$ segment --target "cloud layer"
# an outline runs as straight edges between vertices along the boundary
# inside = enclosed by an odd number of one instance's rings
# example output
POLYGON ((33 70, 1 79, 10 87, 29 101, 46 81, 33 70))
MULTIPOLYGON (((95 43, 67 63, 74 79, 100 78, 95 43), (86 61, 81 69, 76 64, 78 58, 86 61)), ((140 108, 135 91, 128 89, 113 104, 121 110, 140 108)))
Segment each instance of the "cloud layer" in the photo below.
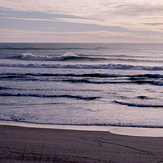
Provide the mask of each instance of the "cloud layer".
MULTIPOLYGON (((135 38, 136 41, 138 37, 145 39, 147 37, 158 40, 159 42, 163 41, 159 36, 163 36, 163 1, 161 0, 121 0, 106 0, 108 1, 100 0, 81 0, 83 1, 69 0, 29 0, 24 1, 20 0, 0 0, 0 7, 1 11, 0 16, 4 25, 0 26, 0 28, 7 29, 9 30, 7 22, 22 23, 19 21, 31 21, 31 27, 33 24, 33 29, 37 31, 43 31, 48 28, 52 30, 52 32, 87 32, 87 35, 92 32, 97 31, 100 37, 101 32, 110 33, 104 38, 112 38, 113 34, 114 34, 116 38, 121 37, 123 32, 123 38, 126 36, 127 39, 129 35, 135 38), (37 29, 34 22, 43 22, 48 24, 44 25, 40 23, 43 26, 37 29), (58 31, 57 28, 63 30, 58 31), (110 35, 112 32, 112 36, 110 35)), ((25 28, 21 24, 22 29, 16 29, 19 30, 30 30, 25 28)), ((13 30, 12 26, 10 29, 13 30)))

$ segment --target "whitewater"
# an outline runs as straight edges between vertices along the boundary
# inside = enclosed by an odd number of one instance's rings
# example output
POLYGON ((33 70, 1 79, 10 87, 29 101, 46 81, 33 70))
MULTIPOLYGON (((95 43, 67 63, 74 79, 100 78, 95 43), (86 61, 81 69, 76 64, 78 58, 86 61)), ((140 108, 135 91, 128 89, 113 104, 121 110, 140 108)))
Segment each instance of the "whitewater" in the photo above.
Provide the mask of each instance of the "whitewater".
POLYGON ((61 125, 100 126, 115 126, 157 128, 163 128, 163 88, 163 44, 59 44, 14 43, 0 43, 0 121, 21 122, 35 124, 61 125))

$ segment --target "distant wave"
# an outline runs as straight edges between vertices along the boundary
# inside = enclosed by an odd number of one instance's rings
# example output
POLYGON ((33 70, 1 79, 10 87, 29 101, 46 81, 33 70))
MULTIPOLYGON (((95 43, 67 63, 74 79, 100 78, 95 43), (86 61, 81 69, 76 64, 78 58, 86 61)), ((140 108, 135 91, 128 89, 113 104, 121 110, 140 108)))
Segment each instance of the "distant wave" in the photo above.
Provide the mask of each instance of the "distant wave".
POLYGON ((129 103, 117 101, 113 101, 113 102, 121 105, 125 105, 133 107, 146 107, 159 108, 163 108, 163 105, 159 105, 145 104, 141 104, 133 103, 129 103))
POLYGON ((134 80, 138 79, 142 78, 141 79, 147 78, 151 79, 150 78, 156 79, 159 78, 163 78, 163 75, 157 74, 140 74, 131 76, 132 78, 130 79, 134 80))
POLYGON ((0 79, 3 80, 16 80, 35 81, 56 81, 62 82, 79 83, 98 84, 139 84, 137 85, 147 84, 159 86, 163 86, 163 80, 162 82, 163 76, 163 75, 157 74, 145 74, 133 75, 129 75, 109 74, 102 74, 98 73, 86 74, 63 74, 39 73, 27 73, 23 74, 15 73, 4 73, 0 74, 0 79))
POLYGON ((14 88, 2 87, 0 85, 0 90, 12 90, 14 88))
POLYGON ((96 81, 85 79, 69 79, 65 80, 62 80, 66 82, 77 83, 81 83, 96 84, 148 84, 158 86, 163 86, 163 82, 151 81, 145 81, 143 82, 144 81, 134 82, 126 80, 125 81, 121 81, 121 79, 113 81, 106 81, 108 80, 104 81, 106 80, 100 81, 96 81))
POLYGON ((163 80, 162 82, 163 75, 155 74, 143 74, 139 75, 134 75, 129 77, 129 78, 131 81, 132 82, 138 84, 149 84, 154 85, 163 86, 163 80))
POLYGON ((55 56, 56 57, 50 56, 43 56, 35 55, 31 53, 24 53, 19 57, 23 60, 28 60, 43 61, 66 61, 81 60, 85 60, 83 61, 87 60, 91 61, 92 59, 92 61, 99 60, 106 60, 103 58, 96 58, 83 56, 79 56, 75 54, 72 52, 66 52, 66 53, 62 55, 57 57, 55 56))
MULTIPOLYGON (((35 55, 31 53, 23 53, 23 54, 10 57, 6 58, 9 59, 18 59, 30 61, 112 61, 129 62, 146 62, 151 63, 155 62, 162 63, 163 61, 163 60, 143 60, 135 59, 121 58, 117 57, 119 56, 114 56, 114 59, 112 55, 98 57, 93 56, 77 55, 72 52, 66 52, 66 53, 60 56, 56 56, 40 55, 35 55)), ((129 57, 131 57, 130 55, 129 57)))
POLYGON ((111 69, 128 70, 142 70, 157 71, 161 71, 163 70, 163 66, 137 66, 122 64, 91 64, 92 65, 84 64, 69 64, 71 65, 65 64, 67 65, 60 64, 44 63, 5 63, 1 62, 0 65, 0 67, 15 67, 32 68, 61 68, 78 69, 111 69))
POLYGON ((44 56, 37 56, 31 53, 24 53, 19 57, 23 60, 29 60, 44 61, 59 61, 63 59, 65 57, 61 58, 63 57, 58 57, 44 56))
POLYGON ((51 73, 24 73, 26 74, 20 73, 1 73, 0 75, 3 79, 3 75, 5 77, 9 76, 9 78, 13 76, 61 76, 78 77, 83 77, 100 78, 108 78, 123 77, 127 77, 131 80, 146 79, 144 78, 149 79, 154 79, 163 78, 163 75, 157 74, 143 74, 131 75, 127 75, 111 74, 95 73, 89 73, 79 74, 71 73, 69 74, 65 73, 67 74, 61 73, 53 73, 55 74, 51 73))
POLYGON ((49 95, 35 94, 25 94, 19 93, 15 94, 11 93, 0 93, 0 96, 16 96, 21 97, 19 96, 34 97, 51 98, 72 98, 82 100, 88 100, 86 101, 94 100, 100 97, 88 97, 80 96, 66 95, 49 95))
MULTIPOLYGON (((40 48, 26 47, 1 47, 0 49, 9 50, 45 50, 45 48, 40 48)), ((48 49, 47 48, 47 50, 48 50, 48 49)))
POLYGON ((106 49, 106 47, 54 47, 56 48, 50 47, 41 47, 43 48, 39 47, 18 47, 12 46, 14 47, 10 46, 12 47, 0 47, 0 49, 7 50, 33 50, 31 51, 36 50, 36 51, 39 50, 55 50, 53 51, 57 50, 55 51, 60 50, 97 50, 106 49))
POLYGON ((118 81, 93 81, 85 79, 67 79, 69 80, 64 80, 65 82, 78 83, 84 83, 97 84, 125 84, 125 83, 129 84, 129 82, 125 81, 124 82, 118 81))
POLYGON ((63 74, 56 73, 58 74, 53 73, 55 74, 51 73, 27 73, 23 74, 19 73, 2 73, 1 75, 0 73, 0 78, 8 78, 12 77, 11 78, 15 76, 15 77, 19 76, 17 77, 30 76, 61 76, 76 77, 84 77, 99 78, 109 78, 118 77, 122 77, 125 75, 110 74, 102 74, 98 73, 78 74, 65 74, 61 73, 63 74))

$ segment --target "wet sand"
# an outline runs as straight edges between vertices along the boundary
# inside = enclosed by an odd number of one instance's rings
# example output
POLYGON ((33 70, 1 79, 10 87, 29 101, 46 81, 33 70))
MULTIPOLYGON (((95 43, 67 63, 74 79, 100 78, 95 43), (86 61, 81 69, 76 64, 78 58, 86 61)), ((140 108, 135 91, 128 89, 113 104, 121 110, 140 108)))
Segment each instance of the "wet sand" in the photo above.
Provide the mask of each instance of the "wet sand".
POLYGON ((62 162, 71 163, 82 162, 91 163, 123 163, 159 163, 163 162, 163 137, 142 137, 119 135, 113 134, 109 132, 103 131, 81 131, 75 130, 53 129, 34 128, 20 127, 5 125, 0 125, 0 162, 5 163, 14 163, 47 162, 54 162, 58 163, 62 162))

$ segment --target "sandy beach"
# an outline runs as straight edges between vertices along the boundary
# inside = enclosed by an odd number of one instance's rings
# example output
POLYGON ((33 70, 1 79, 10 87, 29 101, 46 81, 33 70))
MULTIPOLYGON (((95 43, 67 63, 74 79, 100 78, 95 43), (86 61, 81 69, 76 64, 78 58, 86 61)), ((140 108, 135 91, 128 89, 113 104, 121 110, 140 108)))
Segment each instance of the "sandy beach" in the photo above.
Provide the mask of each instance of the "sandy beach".
POLYGON ((10 163, 39 162, 69 162, 73 163, 77 162, 81 163, 85 162, 92 163, 142 163, 159 163, 163 162, 163 138, 155 137, 139 137, 119 135, 113 134, 109 132, 99 131, 79 131, 75 130, 53 129, 32 128, 11 126, 5 125, 0 125, 0 162, 5 163, 12 162, 10 163))

